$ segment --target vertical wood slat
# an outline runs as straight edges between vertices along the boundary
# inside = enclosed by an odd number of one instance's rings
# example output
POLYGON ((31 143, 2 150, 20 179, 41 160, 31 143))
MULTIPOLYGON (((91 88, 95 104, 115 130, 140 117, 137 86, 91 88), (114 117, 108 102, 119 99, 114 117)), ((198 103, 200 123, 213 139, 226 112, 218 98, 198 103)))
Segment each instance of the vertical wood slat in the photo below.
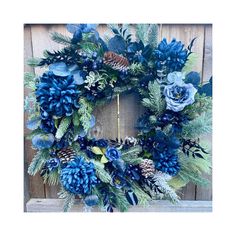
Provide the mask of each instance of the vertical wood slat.
MULTIPOLYGON (((43 57, 43 54, 44 50, 50 50, 48 51, 58 50, 64 47, 61 45, 52 41, 50 37, 50 33, 52 32, 56 32, 61 33, 67 35, 68 33, 64 26, 65 25, 32 25, 31 30, 32 35, 33 55, 35 57, 43 57)), ((57 198, 57 194, 59 190, 59 186, 50 186, 47 184, 45 184, 45 192, 46 198, 57 198)), ((45 68, 38 68, 40 67, 35 68, 36 75, 41 75, 45 70, 45 68)))
POLYGON ((203 67, 203 83, 208 81, 212 75, 212 25, 205 25, 205 31, 204 46, 204 50, 203 67))
MULTIPOLYGON (((25 179, 24 183, 25 197, 25 201, 29 198, 40 198, 45 197, 44 188, 43 182, 41 177, 38 174, 34 176, 29 176, 27 172, 28 167, 32 159, 35 154, 35 152, 31 147, 31 143, 28 139, 27 141, 24 137, 24 177, 25 179)), ((31 29, 29 25, 24 26, 24 71, 33 73, 34 72, 33 68, 27 65, 27 59, 32 57, 33 55, 32 48, 32 44, 31 29)), ((24 91, 24 96, 26 96, 29 94, 30 90, 25 88, 24 91)), ((27 135, 29 132, 29 130, 25 128, 24 131, 24 135, 27 135)), ((26 112, 24 115, 24 122, 26 122, 27 118, 26 112)))

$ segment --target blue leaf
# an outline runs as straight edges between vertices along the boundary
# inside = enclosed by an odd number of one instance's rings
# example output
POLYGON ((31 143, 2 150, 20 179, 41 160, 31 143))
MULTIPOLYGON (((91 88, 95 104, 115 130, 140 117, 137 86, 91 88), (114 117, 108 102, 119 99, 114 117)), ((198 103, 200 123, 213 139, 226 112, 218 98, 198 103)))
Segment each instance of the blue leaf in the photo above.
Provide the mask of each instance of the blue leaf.
POLYGON ((126 49, 126 43, 125 41, 121 36, 117 35, 115 36, 109 40, 108 44, 108 48, 109 50, 114 52, 120 54, 124 53, 126 49))
POLYGON ((82 35, 82 31, 79 29, 75 31, 73 35, 73 37, 71 41, 71 42, 75 44, 81 41, 83 36, 82 35))
POLYGON ((39 135, 35 135, 32 140, 32 143, 34 147, 40 150, 43 149, 50 148, 53 144, 55 139, 53 134, 37 134, 39 135))
POLYGON ((200 83, 200 74, 196 72, 193 71, 189 73, 186 75, 185 83, 189 83, 193 84, 195 88, 199 88, 198 87, 200 83))
POLYGON ((90 128, 94 127, 96 122, 96 119, 94 115, 91 116, 90 124, 90 128))
POLYGON ((53 72, 54 75, 59 76, 65 77, 66 76, 70 75, 70 71, 68 69, 67 65, 63 62, 56 62, 58 63, 54 63, 49 66, 49 70, 53 72))
POLYGON ((127 201, 132 205, 137 205, 138 203, 138 199, 136 195, 132 190, 128 190, 125 194, 127 201))
POLYGON ((36 117, 32 119, 28 121, 27 120, 26 126, 28 129, 33 130, 37 129, 40 125, 41 121, 40 117, 36 117))
POLYGON ((198 93, 201 94, 205 94, 207 96, 211 96, 212 98, 212 83, 208 83, 204 85, 198 89, 198 93))
POLYGON ((74 34, 76 30, 79 29, 79 24, 67 24, 67 26, 66 27, 69 32, 73 34, 73 32, 74 34))
POLYGON ((74 81, 76 85, 82 85, 84 82, 83 76, 83 72, 79 70, 75 70, 77 71, 72 71, 71 74, 73 75, 74 81))

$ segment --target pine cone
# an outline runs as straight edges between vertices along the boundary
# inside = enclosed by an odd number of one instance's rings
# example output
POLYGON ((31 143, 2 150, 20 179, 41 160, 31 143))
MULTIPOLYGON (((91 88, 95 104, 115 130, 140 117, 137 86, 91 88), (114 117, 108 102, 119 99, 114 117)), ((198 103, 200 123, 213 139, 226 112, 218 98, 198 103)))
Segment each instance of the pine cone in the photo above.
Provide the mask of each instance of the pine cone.
POLYGON ((76 152, 70 147, 63 149, 58 152, 57 155, 60 159, 62 164, 66 164, 66 163, 74 160, 76 156, 76 152))
POLYGON ((115 53, 110 51, 109 51, 104 54, 104 64, 105 64, 111 67, 112 69, 120 71, 125 70, 127 70, 129 66, 129 63, 127 59, 126 58, 115 53))
POLYGON ((153 161, 149 159, 144 159, 139 165, 139 166, 141 170, 141 174, 146 178, 153 176, 155 172, 155 166, 153 161))

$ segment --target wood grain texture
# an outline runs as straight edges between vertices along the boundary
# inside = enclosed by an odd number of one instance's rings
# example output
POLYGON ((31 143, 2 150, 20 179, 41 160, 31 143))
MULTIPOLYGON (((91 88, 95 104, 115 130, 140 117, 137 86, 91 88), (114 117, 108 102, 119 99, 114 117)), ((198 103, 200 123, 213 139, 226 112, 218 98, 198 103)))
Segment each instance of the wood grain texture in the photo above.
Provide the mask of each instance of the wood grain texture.
POLYGON ((206 25, 205 28, 204 49, 203 68, 202 79, 202 81, 203 83, 208 81, 212 75, 212 25, 206 25))
MULTIPOLYGON (((69 34, 67 30, 65 29, 64 25, 32 25, 31 28, 33 51, 33 56, 38 58, 43 57, 43 54, 44 50, 50 50, 48 51, 58 50, 64 47, 63 46, 51 40, 50 35, 51 32, 56 32, 61 33, 67 35, 69 34)), ((60 190, 59 186, 49 186, 46 183, 45 188, 45 194, 46 198, 57 198, 57 194, 60 190)), ((37 75, 41 75, 45 70, 45 68, 43 68, 37 67, 36 69, 35 67, 35 72, 37 75)))
MULTIPOLYGON (((35 152, 32 148, 31 145, 31 141, 27 140, 24 137, 24 176, 25 180, 24 185, 25 195, 24 197, 25 201, 29 198, 41 197, 45 197, 44 188, 43 182, 41 177, 39 175, 33 176, 29 176, 27 172, 28 167, 31 161, 35 154, 35 152)), ((27 65, 27 59, 31 58, 33 55, 32 48, 31 27, 27 24, 24 28, 24 72, 30 72, 34 73, 34 69, 31 67, 27 65)), ((27 95, 30 91, 31 90, 25 88, 24 92, 24 96, 28 96, 27 95)), ((26 135, 30 132, 28 129, 24 128, 24 135, 26 135)), ((24 117, 24 125, 27 119, 27 115, 25 112, 24 117)))
MULTIPOLYGON (((158 201, 154 201, 150 202, 149 206, 145 207, 146 208, 139 206, 134 206, 129 208, 128 212, 212 212, 212 202, 210 201, 182 201, 179 203, 175 205, 167 201, 163 200, 156 200, 158 201)), ((27 212, 62 212, 63 206, 63 200, 61 199, 31 199, 27 204, 27 212)), ((71 212, 84 212, 83 207, 83 206, 80 202, 80 200, 76 200, 74 205, 70 211, 71 212)), ((97 208, 93 208, 92 212, 102 212, 97 208)), ((116 209, 115 212, 117 212, 116 209)))

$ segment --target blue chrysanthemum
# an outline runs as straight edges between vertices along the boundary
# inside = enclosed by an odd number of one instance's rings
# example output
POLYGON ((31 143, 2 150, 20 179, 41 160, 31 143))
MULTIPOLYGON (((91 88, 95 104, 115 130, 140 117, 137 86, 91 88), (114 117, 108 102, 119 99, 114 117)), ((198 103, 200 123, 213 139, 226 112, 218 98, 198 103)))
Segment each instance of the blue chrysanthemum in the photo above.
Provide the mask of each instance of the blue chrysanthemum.
POLYGON ((60 179, 63 186, 66 190, 72 193, 77 194, 89 194, 91 191, 92 187, 96 185, 98 181, 97 176, 96 178, 94 164, 90 162, 85 162, 83 158, 84 157, 77 157, 72 161, 67 164, 66 167, 61 170, 60 179))
POLYGON ((154 52, 154 56, 156 60, 156 66, 158 70, 162 70, 163 68, 167 68, 168 72, 177 71, 181 71, 185 64, 189 55, 189 54, 188 50, 184 48, 184 43, 183 45, 181 41, 176 41, 176 39, 173 39, 169 44, 165 38, 160 42, 160 43, 157 48, 154 52))
POLYGON ((60 117, 73 115, 72 114, 74 110, 79 107, 78 103, 79 91, 77 90, 77 86, 74 82, 73 75, 63 76, 58 76, 54 75, 51 71, 43 74, 37 86, 36 93, 36 97, 38 102, 40 106, 41 116, 42 119, 46 119, 52 116, 60 117))

